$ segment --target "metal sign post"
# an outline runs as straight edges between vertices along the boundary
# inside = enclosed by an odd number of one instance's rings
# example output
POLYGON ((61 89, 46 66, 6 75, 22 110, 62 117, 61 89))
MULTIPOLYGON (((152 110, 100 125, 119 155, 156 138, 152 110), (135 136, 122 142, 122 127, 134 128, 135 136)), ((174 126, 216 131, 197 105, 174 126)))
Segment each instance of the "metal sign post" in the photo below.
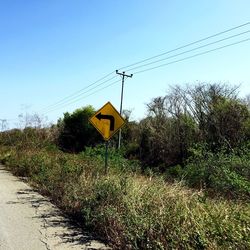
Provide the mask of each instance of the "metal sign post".
POLYGON ((106 141, 105 144, 105 175, 107 175, 108 169, 108 141, 106 141))
POLYGON ((105 174, 107 174, 108 166, 108 142, 113 135, 125 124, 125 121, 119 113, 110 102, 108 102, 92 116, 89 120, 90 122, 97 130, 103 137, 106 142, 105 143, 105 174))

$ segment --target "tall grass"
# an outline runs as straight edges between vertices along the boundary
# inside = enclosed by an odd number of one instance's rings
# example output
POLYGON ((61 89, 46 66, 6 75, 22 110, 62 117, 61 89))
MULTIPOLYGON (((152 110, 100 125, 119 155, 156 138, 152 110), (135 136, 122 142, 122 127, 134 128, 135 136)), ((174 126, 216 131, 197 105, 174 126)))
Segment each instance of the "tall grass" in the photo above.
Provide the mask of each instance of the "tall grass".
POLYGON ((75 155, 63 153, 53 148, 33 149, 20 149, 0 147, 1 158, 9 169, 16 174, 28 177, 31 183, 53 199, 55 203, 69 213, 76 216, 82 224, 94 230, 100 235, 108 239, 114 249, 250 249, 250 204, 246 201, 226 200, 222 198, 210 198, 202 191, 198 191, 185 187, 181 182, 168 184, 162 177, 149 177, 141 175, 128 161, 114 156, 110 158, 110 166, 108 175, 104 175, 103 163, 99 153, 88 150, 83 154, 75 155))
POLYGON ((202 188, 211 193, 221 194, 222 196, 238 199, 238 198, 249 200, 250 196, 250 144, 238 148, 237 152, 225 153, 223 150, 216 153, 212 153, 203 149, 195 150, 195 153, 188 160, 184 167, 176 166, 169 169, 166 173, 167 178, 172 177, 175 179, 184 180, 188 186, 196 188, 202 188))

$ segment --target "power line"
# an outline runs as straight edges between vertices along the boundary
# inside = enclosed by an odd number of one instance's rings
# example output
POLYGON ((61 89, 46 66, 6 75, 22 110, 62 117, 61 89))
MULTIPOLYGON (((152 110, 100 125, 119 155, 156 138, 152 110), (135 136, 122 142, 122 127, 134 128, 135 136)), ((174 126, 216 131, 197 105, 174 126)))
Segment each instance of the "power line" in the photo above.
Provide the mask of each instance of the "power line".
MULTIPOLYGON (((186 57, 182 58, 178 60, 173 61, 166 63, 153 67, 135 72, 134 74, 137 74, 149 71, 162 67, 176 63, 193 58, 199 56, 206 54, 229 47, 245 42, 249 41, 250 39, 250 38, 246 38, 248 39, 240 40, 240 41, 229 44, 219 47, 209 50, 186 57)), ((120 80, 113 82, 102 88, 97 90, 86 96, 84 96, 73 101, 68 103, 68 101, 65 105, 57 107, 58 108, 53 108, 44 113, 45 114, 62 108, 77 102, 94 94, 113 85, 118 82, 120 80)), ((94 89, 98 86, 96 86, 91 89, 92 90, 94 89)), ((90 91, 91 90, 87 91, 86 92, 86 93, 90 91)), ((99 85, 101 85, 100 83, 99 85)))
MULTIPOLYGON (((78 94, 71 98, 65 99, 67 100, 62 101, 59 103, 52 105, 47 108, 42 110, 43 112, 47 112, 45 111, 48 110, 52 108, 55 108, 64 104, 68 104, 66 103, 70 102, 76 98, 81 96, 102 85, 112 80, 118 76, 117 75, 113 76, 114 77, 107 79, 109 80, 106 80, 83 92, 78 94)), ((92 87, 93 85, 93 84, 91 85, 92 87)), ((88 86, 90 87, 90 85, 88 86)))
MULTIPOLYGON (((126 71, 138 69, 144 67, 175 57, 203 48, 207 46, 221 42, 250 32, 250 30, 245 31, 213 42, 203 45, 197 47, 177 54, 151 62, 141 65, 140 64, 162 56, 167 54, 187 47, 204 41, 212 38, 246 26, 250 24, 250 22, 245 23, 226 30, 193 42, 176 48, 154 56, 145 59, 121 68, 119 69, 131 68, 126 71), (140 65, 132 68, 131 67, 136 65, 140 65)), ((81 89, 51 105, 47 106, 40 110, 44 111, 49 110, 46 113, 56 110, 76 102, 96 93, 114 84, 118 81, 112 83, 94 92, 89 95, 76 99, 75 98, 79 97, 87 93, 92 90, 93 90, 102 85, 105 84, 113 79, 118 76, 115 76, 104 81, 102 81, 115 72, 116 71, 112 71, 112 72, 108 74, 94 82, 81 89), (88 90, 86 90, 92 86, 94 87, 88 90), (101 84, 95 85, 100 82, 101 84)), ((193 55, 177 60, 173 61, 153 67, 138 71, 133 74, 137 74, 165 66, 179 62, 198 56, 212 52, 218 50, 231 46, 248 41, 250 39, 246 39, 240 41, 223 46, 193 55)))
POLYGON ((7 119, 3 118, 5 119, 0 119, 0 121, 4 120, 9 121, 18 120, 15 118, 9 118, 11 119, 5 118, 7 119))
POLYGON ((148 66, 159 62, 173 58, 190 52, 206 47, 212 45, 219 43, 223 41, 237 37, 245 34, 250 32, 250 30, 247 30, 247 31, 230 36, 213 42, 211 42, 207 44, 199 46, 189 50, 187 50, 183 52, 164 58, 151 62, 138 66, 134 67, 130 69, 127 70, 130 71, 140 68, 148 66))
MULTIPOLYGON (((46 110, 46 109, 54 106, 58 104, 61 104, 61 102, 65 102, 64 101, 69 99, 74 96, 79 94, 79 92, 81 92, 85 90, 99 82, 105 79, 111 75, 114 74, 115 71, 113 71, 100 78, 94 82, 81 89, 80 89, 77 91, 64 98, 63 98, 55 103, 47 106, 38 111, 39 112, 46 110)), ((112 77, 111 79, 113 79, 112 77)))
POLYGON ((196 57, 202 55, 207 54, 211 52, 219 50, 225 48, 230 47, 234 45, 240 44, 241 43, 246 42, 250 40, 250 38, 249 38, 247 39, 246 39, 233 43, 219 47, 214 49, 208 50, 204 52, 198 53, 194 55, 183 58, 178 60, 172 61, 168 63, 162 64, 154 67, 139 71, 135 72, 134 73, 134 74, 138 74, 141 73, 155 69, 172 64, 179 62, 196 57))
POLYGON ((97 90, 93 92, 88 95, 82 97, 71 102, 64 105, 60 107, 58 107, 54 109, 48 111, 42 114, 44 115, 46 114, 62 108, 75 103, 79 101, 95 94, 115 84, 119 82, 120 82, 120 80, 116 80, 118 81, 115 81, 97 90))
POLYGON ((130 70, 126 68, 128 68, 142 63, 162 56, 179 50, 190 46, 204 41, 215 37, 229 32, 243 27, 249 25, 250 25, 250 22, 246 22, 246 23, 233 27, 224 31, 222 31, 212 35, 206 37, 195 41, 182 46, 176 48, 159 54, 142 60, 131 64, 123 67, 119 68, 119 70, 127 69, 127 71, 130 70))

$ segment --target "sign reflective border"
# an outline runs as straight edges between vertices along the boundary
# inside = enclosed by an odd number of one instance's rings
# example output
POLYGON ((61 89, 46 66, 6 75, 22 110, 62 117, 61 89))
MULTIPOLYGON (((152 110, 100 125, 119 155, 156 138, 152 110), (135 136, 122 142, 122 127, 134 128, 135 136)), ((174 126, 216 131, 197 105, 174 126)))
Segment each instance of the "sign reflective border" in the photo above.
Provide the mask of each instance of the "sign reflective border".
POLYGON ((89 120, 94 127, 99 131, 99 133, 103 136, 104 140, 109 140, 125 123, 125 121, 119 113, 110 102, 107 102, 104 106, 95 113, 89 120))

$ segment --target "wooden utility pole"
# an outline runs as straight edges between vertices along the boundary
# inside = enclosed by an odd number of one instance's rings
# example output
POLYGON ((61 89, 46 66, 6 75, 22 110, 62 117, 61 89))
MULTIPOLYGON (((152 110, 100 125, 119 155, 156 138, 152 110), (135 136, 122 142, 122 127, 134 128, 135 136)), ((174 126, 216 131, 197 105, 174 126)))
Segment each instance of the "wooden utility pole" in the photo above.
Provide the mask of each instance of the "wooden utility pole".
MULTIPOLYGON (((123 99, 124 83, 125 77, 127 77, 132 78, 133 74, 127 75, 126 76, 125 72, 119 73, 117 69, 116 71, 116 75, 117 74, 122 76, 122 81, 121 96, 120 111, 120 115, 122 115, 122 111, 123 99)), ((121 128, 119 131, 118 147, 118 149, 120 149, 121 143, 121 128)))
POLYGON ((5 131, 3 130, 6 129, 7 120, 5 119, 0 119, 1 125, 1 132, 5 131))

